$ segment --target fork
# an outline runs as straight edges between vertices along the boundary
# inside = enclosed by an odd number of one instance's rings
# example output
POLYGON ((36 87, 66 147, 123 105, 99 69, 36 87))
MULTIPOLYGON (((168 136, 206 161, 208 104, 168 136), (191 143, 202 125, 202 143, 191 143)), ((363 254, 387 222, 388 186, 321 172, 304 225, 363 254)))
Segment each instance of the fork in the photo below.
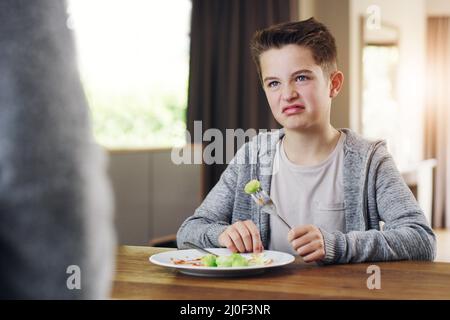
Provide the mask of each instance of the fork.
POLYGON ((252 199, 254 200, 257 205, 261 207, 261 211, 266 213, 270 215, 273 215, 277 217, 290 229, 292 229, 292 228, 277 212, 275 205, 269 195, 260 187, 257 191, 251 194, 252 199))
POLYGON ((185 240, 184 245, 185 245, 194 249, 196 249, 202 252, 202 253, 206 253, 212 255, 216 257, 218 257, 218 255, 210 251, 205 249, 190 242, 186 241, 185 240))

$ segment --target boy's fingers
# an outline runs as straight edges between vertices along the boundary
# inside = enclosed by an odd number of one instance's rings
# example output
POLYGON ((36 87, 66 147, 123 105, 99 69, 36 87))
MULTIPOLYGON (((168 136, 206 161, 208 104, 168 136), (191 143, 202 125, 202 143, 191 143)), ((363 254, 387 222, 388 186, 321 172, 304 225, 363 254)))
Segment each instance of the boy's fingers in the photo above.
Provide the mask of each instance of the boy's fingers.
POLYGON ((301 247, 315 240, 316 238, 316 236, 312 233, 308 233, 304 235, 291 241, 291 244, 294 250, 296 250, 301 247))
POLYGON ((239 221, 228 227, 219 238, 219 243, 225 246, 229 249, 234 252, 261 252, 263 248, 259 230, 252 220, 248 220, 244 221, 239 221))
POLYGON ((244 247, 246 252, 250 252, 253 250, 252 237, 252 236, 249 229, 248 229, 246 224, 241 221, 237 221, 234 225, 240 236, 243 241, 244 247))
POLYGON ((240 234, 239 233, 234 227, 235 226, 231 226, 229 229, 228 233, 234 244, 239 252, 245 252, 245 247, 240 234))
POLYGON ((231 238, 228 233, 225 232, 222 236, 221 241, 220 241, 222 245, 223 245, 227 248, 233 252, 237 252, 238 251, 231 238))
POLYGON ((307 244, 300 247, 296 250, 298 254, 302 257, 304 257, 311 253, 316 251, 317 248, 318 250, 318 244, 315 242, 311 242, 307 244))
POLYGON ((259 231, 254 222, 250 220, 247 220, 243 223, 246 225, 252 236, 253 244, 253 251, 256 252, 261 252, 262 250, 262 244, 259 231))
POLYGON ((325 256, 323 249, 319 249, 308 255, 304 257, 303 256, 303 261, 306 262, 311 262, 315 261, 322 260, 325 256))
POLYGON ((289 242, 302 236, 309 232, 310 228, 310 226, 308 225, 303 225, 295 227, 288 232, 288 240, 289 242))
POLYGON ((238 252, 238 250, 230 236, 227 233, 227 239, 228 239, 226 247, 234 253, 234 252, 238 252))

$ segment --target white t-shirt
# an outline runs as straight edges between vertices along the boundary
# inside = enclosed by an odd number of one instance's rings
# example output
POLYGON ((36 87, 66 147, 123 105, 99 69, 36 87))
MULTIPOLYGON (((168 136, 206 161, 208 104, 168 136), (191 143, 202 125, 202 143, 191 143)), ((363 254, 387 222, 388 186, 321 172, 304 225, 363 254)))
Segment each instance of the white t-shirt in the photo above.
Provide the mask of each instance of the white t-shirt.
MULTIPOLYGON (((306 224, 313 224, 330 232, 337 231, 345 232, 344 199, 343 172, 344 158, 343 146, 346 136, 342 131, 337 145, 325 161, 319 164, 310 166, 296 165, 287 158, 283 144, 284 138, 277 143, 273 167, 270 195, 280 215, 293 227, 306 224)), ((288 228, 276 217, 270 215, 270 238, 269 249, 297 254, 287 240, 288 228)))

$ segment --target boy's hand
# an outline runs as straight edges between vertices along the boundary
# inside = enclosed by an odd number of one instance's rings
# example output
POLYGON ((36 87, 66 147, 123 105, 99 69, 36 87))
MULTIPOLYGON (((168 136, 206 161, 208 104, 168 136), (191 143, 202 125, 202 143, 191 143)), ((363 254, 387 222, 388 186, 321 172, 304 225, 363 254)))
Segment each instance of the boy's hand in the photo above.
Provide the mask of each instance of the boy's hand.
POLYGON ((322 260, 325 256, 325 249, 323 236, 319 229, 313 225, 302 225, 293 228, 289 231, 288 236, 288 240, 291 244, 294 250, 302 257, 305 262, 312 262, 322 260))
POLYGON ((220 235, 218 240, 220 245, 227 248, 233 252, 254 252, 258 253, 263 251, 263 247, 259 231, 255 224, 250 219, 245 221, 239 221, 231 225, 220 235))

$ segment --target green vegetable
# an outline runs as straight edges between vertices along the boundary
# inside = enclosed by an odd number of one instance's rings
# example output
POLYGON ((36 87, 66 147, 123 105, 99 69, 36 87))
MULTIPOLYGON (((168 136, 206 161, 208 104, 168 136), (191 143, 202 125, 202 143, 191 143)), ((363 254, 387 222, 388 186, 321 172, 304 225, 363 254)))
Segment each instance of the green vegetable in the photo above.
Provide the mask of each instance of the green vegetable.
POLYGON ((234 253, 231 255, 232 259, 232 267, 239 267, 248 266, 248 260, 240 254, 234 253))
POLYGON ((249 181, 246 185, 244 189, 244 190, 247 194, 251 194, 255 193, 260 189, 261 185, 259 181, 255 179, 249 181))
POLYGON ((231 255, 229 256, 220 256, 216 259, 216 263, 218 267, 232 267, 233 259, 231 255))
POLYGON ((202 265, 206 267, 242 267, 260 265, 265 265, 265 259, 263 254, 252 254, 252 258, 248 259, 242 255, 238 253, 234 253, 230 255, 221 255, 217 257, 210 254, 206 255, 201 258, 202 265))
POLYGON ((202 257, 201 260, 201 261, 204 266, 211 267, 216 267, 217 265, 216 261, 216 257, 213 255, 209 254, 207 255, 202 257))
POLYGON ((216 265, 219 267, 239 267, 248 266, 249 264, 247 259, 243 256, 237 253, 234 253, 228 256, 219 256, 216 260, 216 265))

